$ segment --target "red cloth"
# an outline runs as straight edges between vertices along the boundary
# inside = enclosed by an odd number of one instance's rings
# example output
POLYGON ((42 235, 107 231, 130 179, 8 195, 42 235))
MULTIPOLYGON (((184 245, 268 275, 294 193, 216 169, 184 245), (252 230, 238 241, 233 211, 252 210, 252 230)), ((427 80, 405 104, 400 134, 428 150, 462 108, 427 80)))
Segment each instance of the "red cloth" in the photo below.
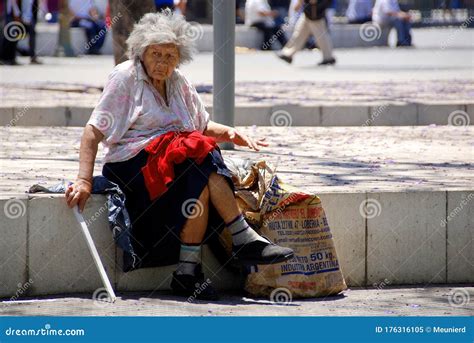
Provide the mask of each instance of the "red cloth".
POLYGON ((172 182, 175 176, 174 171, 174 166, 183 162, 187 158, 193 158, 197 164, 201 164, 210 151, 217 147, 216 140, 211 137, 205 136, 198 131, 178 133, 176 132, 169 132, 158 137, 153 140, 146 146, 145 150, 149 155, 146 165, 142 167, 142 171, 147 189, 151 200, 155 199, 159 196, 166 192, 168 184, 172 182))

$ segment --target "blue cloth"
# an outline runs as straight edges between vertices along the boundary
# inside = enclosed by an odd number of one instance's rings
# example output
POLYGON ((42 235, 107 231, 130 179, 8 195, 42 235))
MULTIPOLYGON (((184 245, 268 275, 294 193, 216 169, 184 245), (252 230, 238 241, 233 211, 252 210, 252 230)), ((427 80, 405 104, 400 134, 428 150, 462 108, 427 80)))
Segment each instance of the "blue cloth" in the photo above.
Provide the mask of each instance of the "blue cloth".
MULTIPOLYGON (((135 269, 138 265, 138 259, 131 242, 131 223, 128 212, 125 206, 126 197, 118 185, 110 181, 103 176, 96 176, 93 178, 92 191, 93 194, 106 194, 108 207, 108 219, 109 227, 112 232, 115 243, 121 248, 128 257, 129 269, 135 269)), ((65 193, 67 187, 73 183, 69 182, 67 183, 61 183, 50 187, 46 187, 36 184, 30 187, 28 193, 36 193, 40 192, 51 193, 65 193)))
POLYGON ((98 54, 104 43, 106 38, 107 30, 106 26, 105 21, 101 20, 83 19, 76 19, 71 22, 71 27, 80 27, 85 29, 86 36, 87 40, 86 46, 86 53, 93 54, 98 54))
POLYGON ((395 18, 391 17, 390 19, 389 17, 389 24, 396 28, 397 34, 397 46, 411 46, 412 41, 411 32, 410 34, 411 26, 411 25, 409 21, 403 20, 399 18, 395 18))
POLYGON ((346 16, 349 21, 357 21, 371 17, 371 14, 373 5, 373 1, 371 0, 351 0, 349 3, 346 13, 346 16))
POLYGON ((174 1, 172 0, 155 0, 155 6, 157 7, 166 6, 173 7, 174 5, 174 1))

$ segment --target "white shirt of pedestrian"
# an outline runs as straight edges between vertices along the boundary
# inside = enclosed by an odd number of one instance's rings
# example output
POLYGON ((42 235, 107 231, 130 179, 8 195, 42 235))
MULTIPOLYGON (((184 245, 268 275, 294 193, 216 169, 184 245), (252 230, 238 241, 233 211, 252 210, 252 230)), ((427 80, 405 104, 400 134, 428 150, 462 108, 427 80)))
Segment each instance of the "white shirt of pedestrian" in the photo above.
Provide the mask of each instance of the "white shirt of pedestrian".
POLYGON ((274 21, 272 17, 259 15, 259 12, 268 12, 272 10, 267 0, 247 0, 245 6, 245 24, 249 26, 260 22, 264 22, 267 27, 274 27, 274 21))
POLYGON ((385 24, 389 22, 390 18, 391 17, 387 14, 390 12, 399 12, 400 10, 398 0, 376 0, 373 10, 373 21, 376 22, 380 24, 385 24))

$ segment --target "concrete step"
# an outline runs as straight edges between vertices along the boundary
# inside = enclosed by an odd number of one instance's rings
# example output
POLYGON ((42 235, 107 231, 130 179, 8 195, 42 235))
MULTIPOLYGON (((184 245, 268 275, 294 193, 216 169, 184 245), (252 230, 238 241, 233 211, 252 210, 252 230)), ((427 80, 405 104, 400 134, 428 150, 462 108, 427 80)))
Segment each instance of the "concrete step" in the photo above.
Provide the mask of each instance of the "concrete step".
MULTIPOLYGON (((474 104, 454 102, 436 103, 390 103, 368 104, 326 104, 306 106, 298 105, 237 105, 235 109, 235 126, 321 126, 325 127, 334 126, 393 126, 452 125, 459 126, 474 125, 474 104)), ((83 127, 87 122, 94 108, 93 106, 31 106, 25 107, 0 107, 0 125, 17 126, 78 126, 83 127)), ((213 106, 207 106, 208 111, 212 114, 213 106)))
MULTIPOLYGON (((405 284, 474 283, 474 242, 474 191, 470 191, 432 192, 324 193, 321 197, 334 238, 342 270, 349 286, 371 286, 382 282, 389 285, 405 284), (365 213, 361 208, 365 203, 368 209, 365 213)), ((66 205, 62 195, 18 196, 0 197, 0 238, 0 297, 12 297, 20 291, 24 295, 38 295, 89 292, 93 292, 101 287, 100 279, 72 211, 66 205)), ((115 245, 107 224, 106 201, 105 196, 94 195, 88 205, 84 214, 86 220, 90 222, 90 230, 114 288, 119 291, 148 291, 169 289, 170 278, 175 266, 143 269, 127 273, 121 272, 121 251, 115 245)), ((203 262, 205 274, 218 289, 233 290, 240 288, 243 280, 220 264, 206 246, 203 262)))

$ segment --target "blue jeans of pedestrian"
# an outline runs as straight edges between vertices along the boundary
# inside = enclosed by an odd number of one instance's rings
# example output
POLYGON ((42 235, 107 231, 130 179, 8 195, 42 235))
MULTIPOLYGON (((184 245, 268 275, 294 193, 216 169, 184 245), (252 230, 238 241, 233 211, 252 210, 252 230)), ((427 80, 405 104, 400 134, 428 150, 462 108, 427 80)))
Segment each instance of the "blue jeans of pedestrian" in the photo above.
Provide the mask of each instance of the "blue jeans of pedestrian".
POLYGON ((411 26, 410 22, 399 18, 394 18, 390 19, 390 25, 394 27, 396 27, 395 28, 397 32, 397 46, 411 46, 412 42, 412 39, 410 31, 411 30, 411 26))
POLYGON ((100 20, 95 21, 90 19, 81 19, 79 20, 74 20, 71 24, 72 27, 81 27, 85 29, 87 40, 86 47, 86 53, 91 54, 98 54, 103 45, 105 41, 107 31, 106 26, 104 21, 100 20))

